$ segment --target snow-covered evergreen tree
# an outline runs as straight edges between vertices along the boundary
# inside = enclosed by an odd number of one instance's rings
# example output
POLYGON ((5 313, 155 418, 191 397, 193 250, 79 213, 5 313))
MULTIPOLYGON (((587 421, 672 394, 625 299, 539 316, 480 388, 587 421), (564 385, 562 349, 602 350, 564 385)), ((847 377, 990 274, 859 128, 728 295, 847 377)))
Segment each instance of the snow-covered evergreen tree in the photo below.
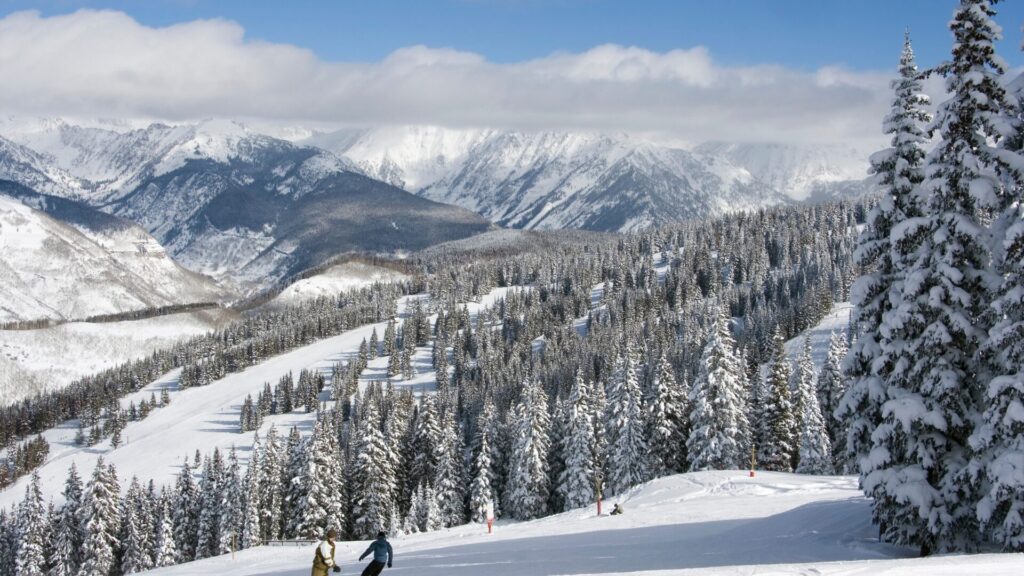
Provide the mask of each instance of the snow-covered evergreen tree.
POLYGON ((179 473, 175 490, 173 512, 173 518, 175 542, 174 546, 177 553, 179 562, 191 561, 195 559, 198 536, 198 510, 200 495, 193 476, 191 466, 186 458, 179 473))
POLYGON ((443 528, 443 524, 440 507, 435 496, 435 492, 432 486, 428 483, 424 488, 421 503, 420 529, 425 532, 435 531, 443 528))
POLYGON ((380 347, 378 334, 376 328, 374 328, 371 335, 369 342, 368 349, 368 359, 371 360, 376 359, 380 352, 380 347))
POLYGON ((203 475, 199 489, 199 506, 197 530, 196 558, 201 559, 218 554, 220 545, 220 536, 219 532, 222 497, 222 485, 223 463, 219 450, 215 449, 212 457, 207 458, 204 464, 203 475))
POLYGON ((559 481, 565 465, 563 453, 564 441, 567 431, 567 402, 555 396, 550 420, 549 437, 550 451, 548 457, 549 484, 552 488, 549 493, 549 509, 553 511, 564 509, 564 500, 562 494, 558 489, 559 481))
POLYGON ((894 97, 892 107, 883 124, 883 132, 891 135, 891 147, 872 155, 872 170, 881 188, 880 200, 871 210, 855 251, 855 260, 866 272, 851 287, 851 299, 855 307, 852 319, 857 329, 856 338, 844 360, 844 369, 849 387, 834 412, 846 434, 842 442, 848 462, 859 468, 873 446, 871 436, 881 417, 881 407, 885 400, 885 381, 899 351, 891 349, 892 337, 884 322, 894 303, 899 301, 901 288, 907 269, 916 257, 916 250, 924 231, 921 221, 922 207, 916 189, 924 179, 925 136, 923 125, 930 118, 924 108, 928 101, 923 92, 910 41, 907 35, 900 59, 898 78, 892 82, 894 97))
POLYGON ((29 484, 26 488, 25 498, 17 508, 17 548, 15 558, 15 573, 19 576, 43 576, 48 558, 48 551, 50 544, 46 539, 46 529, 47 521, 46 510, 41 492, 38 472, 34 470, 29 484))
POLYGON ((85 530, 81 563, 80 574, 87 576, 106 576, 113 571, 119 547, 120 520, 120 503, 116 475, 112 467, 108 467, 101 457, 97 461, 92 477, 85 490, 81 510, 81 522, 85 530))
MULTIPOLYGON (((479 493, 489 493, 488 497, 493 505, 494 513, 496 518, 501 516, 501 498, 504 476, 504 455, 502 449, 504 435, 502 423, 497 414, 493 401, 488 396, 484 401, 483 409, 477 418, 476 435, 474 442, 474 451, 475 455, 473 468, 474 478, 473 490, 479 490, 479 493), (489 491, 476 487, 476 481, 485 474, 480 467, 485 461, 488 466, 486 476, 490 484, 489 491), (485 446, 489 450, 485 458, 480 453, 485 446), (486 435, 486 443, 483 442, 486 435)), ((471 496, 471 513, 476 514, 480 506, 485 504, 483 498, 477 498, 474 504, 471 496)))
POLYGON ((464 455, 464 448, 461 435, 450 409, 443 420, 438 455, 438 460, 433 483, 443 525, 448 526, 460 525, 465 522, 465 503, 466 493, 463 461, 464 455))
POLYGON ((125 574, 133 574, 153 568, 151 556, 151 548, 150 535, 147 531, 148 523, 146 518, 141 515, 146 510, 142 500, 145 496, 137 478, 133 477, 126 494, 122 509, 122 534, 121 543, 123 547, 123 553, 121 559, 121 572, 125 574))
POLYGON ((784 342, 780 329, 776 328, 773 338, 773 346, 772 355, 770 359, 759 421, 761 432, 759 436, 759 444, 756 449, 758 466, 766 470, 787 472, 792 470, 792 455, 798 449, 796 424, 790 397, 790 365, 784 349, 784 342))
POLYGON ((477 436, 475 440, 476 447, 473 461, 469 500, 470 514, 470 521, 480 523, 485 522, 488 506, 492 506, 496 498, 492 488, 493 470, 494 464, 491 458, 491 450, 490 429, 486 422, 478 422, 477 429, 477 436))
POLYGON ((260 439, 256 435, 244 479, 243 490, 243 512, 240 537, 240 548, 245 549, 258 545, 261 541, 262 536, 261 523, 262 487, 263 483, 262 474, 262 463, 260 459, 261 449, 260 439))
POLYGON ((648 445, 648 458, 651 474, 655 477, 682 471, 685 464, 685 444, 688 427, 687 400, 682 394, 674 369, 668 359, 666 351, 663 349, 653 372, 649 396, 645 405, 648 445))
MULTIPOLYGON (((801 352, 792 375, 791 386, 791 396, 794 417, 796 421, 796 428, 798 432, 803 429, 803 419, 810 396, 816 396, 816 376, 811 351, 809 336, 805 334, 803 339, 801 352)), ((797 467, 798 454, 794 453, 794 468, 797 467)))
POLYGON ((1024 85, 1019 77, 1010 84, 1014 90, 1009 96, 1013 107, 1005 112, 998 127, 1003 136, 996 158, 1002 184, 999 190, 997 215, 991 226, 994 280, 991 290, 990 315, 994 318, 983 352, 994 375, 983 392, 983 414, 969 440, 973 451, 970 469, 978 490, 977 516, 987 537, 1008 551, 1024 552, 1024 414, 1020 411, 1024 403, 1024 202, 1024 85))
POLYGON ((822 416, 832 449, 834 466, 840 473, 846 470, 845 440, 846 435, 843 423, 836 415, 839 403, 846 390, 846 381, 842 365, 847 352, 846 338, 841 333, 833 331, 830 337, 829 350, 824 364, 818 376, 817 393, 822 416))
POLYGON ((233 446, 228 457, 227 463, 221 483, 219 524, 218 531, 219 536, 218 553, 223 554, 239 548, 242 532, 244 502, 242 480, 240 473, 240 467, 235 450, 233 446))
POLYGON ((403 531, 407 534, 413 534, 421 531, 420 524, 420 519, 423 514, 423 503, 422 499, 423 493, 423 485, 416 488, 412 493, 410 500, 410 506, 403 525, 403 531))
POLYGON ((294 538, 298 536, 300 526, 305 520, 303 504, 311 487, 311 483, 316 481, 307 472, 310 454, 297 427, 293 426, 290 431, 286 441, 283 456, 283 479, 281 521, 284 528, 283 537, 288 538, 294 538))
MULTIPOLYGON (((59 523, 59 516, 58 511, 51 500, 46 507, 44 530, 43 538, 45 542, 52 544, 55 541, 56 529, 59 523)), ((45 558, 43 565, 43 573, 49 575, 54 569, 54 557, 51 555, 45 558)))
POLYGON ((507 504, 504 510, 514 518, 525 520, 540 517, 546 513, 549 491, 548 463, 549 443, 548 433, 549 419, 546 395, 539 382, 533 379, 527 379, 523 386, 520 400, 515 410, 515 431, 514 448, 510 458, 506 492, 507 504))
POLYGON ((305 469, 306 487, 303 498, 298 504, 302 519, 298 526, 297 533, 298 537, 321 539, 330 528, 340 529, 345 523, 343 500, 343 479, 340 450, 335 433, 327 418, 320 418, 314 428, 313 436, 306 446, 305 469))
POLYGON ((608 410, 607 403, 607 397, 604 382, 594 382, 590 387, 591 395, 587 403, 589 407, 591 420, 594 432, 594 464, 597 471, 604 476, 608 447, 608 434, 605 423, 606 414, 608 410))
POLYGON ((393 503, 390 507, 388 518, 388 526, 386 532, 390 538, 396 538, 405 534, 401 516, 398 510, 397 504, 393 503))
POLYGON ((48 576, 71 576, 74 572, 74 568, 79 563, 82 549, 83 532, 80 521, 80 510, 83 492, 82 483, 76 467, 73 462, 69 468, 63 492, 64 504, 61 508, 59 522, 56 529, 53 567, 48 576))
POLYGON ((594 457, 595 443, 592 418, 587 401, 590 387, 584 378, 582 371, 578 368, 566 411, 567 424, 561 452, 565 460, 564 468, 559 478, 556 489, 560 492, 566 510, 582 507, 594 502, 595 475, 596 471, 594 457))
POLYGON ((389 356, 394 354, 396 346, 396 327, 394 318, 389 320, 386 326, 383 341, 383 355, 389 356))
POLYGON ((260 511, 261 539, 277 539, 281 537, 283 520, 282 515, 283 509, 285 476, 284 471, 283 450, 275 427, 271 427, 266 436, 260 458, 262 469, 260 475, 260 511))
POLYGON ((612 432, 606 469, 608 473, 607 482, 609 493, 615 494, 624 492, 631 487, 647 480, 649 472, 647 468, 647 446, 644 434, 644 419, 641 404, 641 393, 639 381, 639 356, 630 338, 626 350, 618 355, 608 384, 607 395, 608 403, 605 423, 606 429, 612 432))
POLYGON ((359 427, 357 451, 355 458, 353 475, 355 482, 353 489, 353 524, 355 534, 361 538, 373 538, 377 532, 386 529, 390 507, 393 502, 396 488, 393 470, 391 466, 393 460, 389 453, 390 448, 387 444, 381 426, 381 418, 375 397, 369 396, 363 407, 363 413, 359 427))
POLYGON ((155 535, 153 556, 154 560, 154 567, 164 567, 173 565, 177 562, 178 556, 175 544, 173 517, 170 495, 162 494, 158 502, 159 515, 156 522, 157 530, 155 535))
MULTIPOLYGON (((1006 99, 1000 80, 1003 65, 992 50, 1000 30, 991 19, 993 12, 988 0, 962 0, 950 25, 955 37, 953 60, 940 66, 950 98, 939 106, 933 126, 941 139, 927 157, 926 179, 922 186, 926 215, 917 222, 904 223, 904 227, 924 231, 902 283, 897 306, 884 317, 886 340, 901 347, 890 352, 891 371, 886 375, 887 398, 881 409, 882 419, 872 435, 873 448, 869 458, 862 461, 862 487, 875 498, 874 510, 886 540, 920 546, 922 553, 975 549, 977 521, 968 468, 968 439, 977 416, 987 369, 978 362, 980 346, 987 335, 978 322, 987 312, 987 286, 991 286, 989 238, 985 229, 986 212, 994 207, 998 182, 991 140, 1001 137, 994 127, 1006 99)), ((892 235, 897 242, 908 241, 904 228, 897 227, 892 235)))
POLYGON ((141 534, 142 545, 144 549, 145 563, 150 568, 154 567, 155 558, 154 557, 155 535, 157 531, 157 522, 159 498, 154 480, 150 479, 145 489, 140 489, 140 495, 136 502, 136 513, 141 534))
POLYGON ((436 470, 440 440, 440 425, 436 407, 436 401, 434 397, 428 396, 423 399, 415 421, 412 443, 413 457, 408 481, 414 486, 434 481, 436 470))
POLYGON ((9 517, 6 510, 0 508, 0 576, 14 576, 15 561, 17 546, 17 532, 14 519, 9 517))
POLYGON ((744 408, 740 396, 743 369, 736 354, 735 344, 729 329, 724 309, 717 314, 702 355, 699 374, 690 392, 691 410, 689 416, 691 430, 686 446, 691 470, 728 469, 742 466, 744 455, 741 451, 741 424, 744 408))
POLYGON ((110 445, 112 449, 116 449, 122 444, 122 431, 125 425, 124 418, 120 409, 112 409, 109 423, 111 436, 110 445))
POLYGON ((832 450, 818 402, 817 395, 814 391, 807 393, 804 403, 804 416, 802 420, 799 438, 799 457, 796 472, 803 474, 829 474, 833 472, 832 450))

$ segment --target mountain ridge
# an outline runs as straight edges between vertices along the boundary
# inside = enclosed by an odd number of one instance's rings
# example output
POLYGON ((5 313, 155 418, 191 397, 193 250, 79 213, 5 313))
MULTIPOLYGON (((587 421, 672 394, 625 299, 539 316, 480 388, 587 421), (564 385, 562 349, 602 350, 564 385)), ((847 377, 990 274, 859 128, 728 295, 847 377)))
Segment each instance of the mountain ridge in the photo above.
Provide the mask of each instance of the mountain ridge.
POLYGON ((805 199, 820 184, 848 182, 847 190, 855 190, 866 172, 867 161, 854 150, 839 146, 803 147, 766 144, 735 145, 731 148, 717 148, 709 144, 689 148, 665 145, 624 134, 577 132, 521 132, 486 129, 449 129, 427 126, 364 128, 315 134, 298 142, 327 149, 354 162, 365 173, 424 196, 477 211, 499 225, 527 229, 583 228, 589 230, 623 232, 743 209, 757 209, 805 199), (755 162, 758 156, 769 156, 784 148, 796 159, 782 172, 772 173, 770 161, 755 162), (804 170, 798 161, 802 158, 814 163, 804 170), (746 150, 746 156, 735 155, 734 150, 746 150))
POLYGON ((362 175, 354 164, 321 149, 298 145, 253 131, 238 122, 211 119, 198 124, 175 126, 156 124, 117 131, 101 128, 76 126, 59 121, 26 126, 14 135, 21 144, 5 138, 6 152, 0 151, 0 177, 36 186, 51 195, 76 200, 141 225, 186 267, 248 291, 276 281, 342 253, 411 251, 426 247, 430 243, 462 238, 491 228, 487 221, 457 207, 446 207, 362 175), (408 234, 397 234, 399 221, 410 230, 408 234), (296 224, 301 221, 318 223, 307 230, 296 224))
POLYGON ((16 183, 0 180, 0 278, 0 292, 4 296, 0 305, 0 321, 67 320, 109 314, 117 314, 171 305, 224 301, 231 294, 208 279, 180 266, 169 257, 157 241, 140 227, 69 200, 37 193, 16 183))

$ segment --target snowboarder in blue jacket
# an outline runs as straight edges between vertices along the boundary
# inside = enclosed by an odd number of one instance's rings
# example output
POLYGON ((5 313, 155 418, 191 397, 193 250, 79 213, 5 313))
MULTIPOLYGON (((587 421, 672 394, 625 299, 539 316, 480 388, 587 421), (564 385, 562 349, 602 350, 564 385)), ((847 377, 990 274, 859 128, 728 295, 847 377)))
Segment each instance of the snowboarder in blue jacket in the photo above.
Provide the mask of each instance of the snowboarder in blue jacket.
POLYGON ((373 561, 362 571, 362 576, 379 576, 384 568, 385 564, 388 568, 392 567, 393 552, 391 544, 386 539, 386 534, 382 531, 377 534, 377 538, 359 558, 360 561, 372 553, 373 555, 373 561))

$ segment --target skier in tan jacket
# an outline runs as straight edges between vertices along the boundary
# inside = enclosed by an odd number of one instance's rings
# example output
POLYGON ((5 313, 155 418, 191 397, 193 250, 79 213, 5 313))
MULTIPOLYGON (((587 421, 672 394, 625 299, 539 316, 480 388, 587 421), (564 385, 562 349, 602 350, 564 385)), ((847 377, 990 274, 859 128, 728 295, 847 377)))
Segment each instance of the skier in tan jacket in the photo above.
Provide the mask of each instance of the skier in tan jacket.
POLYGON ((333 529, 329 529, 326 534, 326 538, 317 547, 313 563, 311 576, 328 576, 329 570, 339 574, 342 570, 336 564, 334 559, 335 555, 335 539, 338 533, 333 529))

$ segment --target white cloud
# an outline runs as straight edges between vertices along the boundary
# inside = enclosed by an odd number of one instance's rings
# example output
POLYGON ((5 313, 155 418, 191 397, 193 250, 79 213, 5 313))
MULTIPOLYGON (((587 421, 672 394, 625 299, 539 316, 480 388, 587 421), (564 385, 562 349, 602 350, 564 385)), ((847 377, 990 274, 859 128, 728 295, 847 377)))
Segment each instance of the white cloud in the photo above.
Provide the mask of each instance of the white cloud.
POLYGON ((248 40, 239 24, 218 20, 195 21, 164 28, 147 28, 120 12, 85 11, 47 18, 33 12, 14 13, 0 20, 0 106, 7 114, 143 117, 175 121, 211 117, 228 117, 283 124, 430 124, 454 127, 481 126, 524 129, 584 129, 637 132, 693 142, 714 139, 750 141, 881 143, 879 128, 890 98, 886 73, 861 73, 833 67, 807 72, 770 65, 738 68, 718 65, 702 46, 660 53, 634 47, 602 45, 581 53, 562 53, 518 63, 498 64, 472 53, 419 46, 404 48, 375 63, 328 62, 299 47, 248 40))

